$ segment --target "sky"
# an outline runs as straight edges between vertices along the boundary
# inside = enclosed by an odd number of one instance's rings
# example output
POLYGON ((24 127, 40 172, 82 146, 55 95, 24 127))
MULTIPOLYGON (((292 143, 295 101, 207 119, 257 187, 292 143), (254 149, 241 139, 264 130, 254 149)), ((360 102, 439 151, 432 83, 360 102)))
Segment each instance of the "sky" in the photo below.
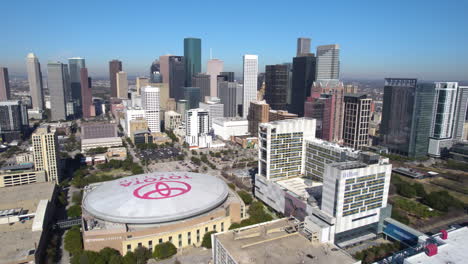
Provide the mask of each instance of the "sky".
POLYGON ((259 54, 259 72, 264 72, 265 65, 290 62, 295 55, 297 37, 308 37, 312 39, 312 52, 318 45, 339 44, 341 48, 341 77, 350 79, 382 79, 386 77, 415 77, 420 79, 446 81, 468 80, 468 0, 347 0, 321 1, 311 0, 265 1, 261 0, 215 1, 146 0, 142 1, 98 0, 63 1, 47 0, 3 1, 0 32, 0 66, 9 68, 10 75, 26 75, 25 58, 28 52, 33 52, 39 57, 44 73, 47 61, 58 61, 66 62, 69 57, 84 57, 91 76, 96 77, 108 77, 108 61, 118 59, 123 61, 123 70, 128 72, 129 76, 149 76, 149 67, 154 59, 165 54, 183 55, 183 37, 198 37, 202 39, 202 66, 204 70, 211 50, 214 58, 223 59, 225 71, 242 72, 242 54, 259 54))

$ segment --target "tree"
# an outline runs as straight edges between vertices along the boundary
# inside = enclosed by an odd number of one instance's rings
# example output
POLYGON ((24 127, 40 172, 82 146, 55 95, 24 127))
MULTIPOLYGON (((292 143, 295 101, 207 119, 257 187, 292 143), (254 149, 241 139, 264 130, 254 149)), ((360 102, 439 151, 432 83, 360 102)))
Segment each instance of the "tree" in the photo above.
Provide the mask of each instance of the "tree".
POLYGON ((139 264, 144 264, 148 261, 147 260, 151 258, 151 253, 149 249, 145 247, 141 246, 139 247, 137 247, 134 252, 136 259, 136 263, 139 264))
POLYGON ((212 248, 212 244, 211 237, 212 234, 216 233, 216 231, 211 231, 204 234, 202 242, 201 246, 209 249, 212 248))
POLYGON ((126 264, 135 264, 136 262, 136 258, 134 253, 130 251, 129 250, 123 258, 123 263, 126 264))
POLYGON ((168 241, 168 242, 161 243, 155 246, 153 253, 153 257, 157 259, 164 259, 169 258, 177 253, 177 249, 172 243, 168 241))
POLYGON ((440 191, 438 192, 432 192, 424 197, 422 201, 424 203, 430 207, 431 207, 438 210, 446 212, 449 211, 449 208, 461 209, 464 207, 463 202, 457 199, 452 196, 446 191, 440 191))
POLYGON ((239 223, 232 223, 229 228, 229 230, 230 230, 236 229, 241 227, 243 226, 239 223))
POLYGON ((106 264, 106 262, 100 254, 96 252, 92 251, 84 251, 75 255, 75 253, 73 256, 71 260, 71 263, 74 264, 82 264, 86 263, 93 264, 106 264))
POLYGON ((69 218, 73 218, 80 217, 82 212, 81 206, 79 205, 72 205, 74 206, 70 206, 67 210, 67 215, 69 218))
POLYGON ((398 193, 403 196, 408 198, 412 198, 416 196, 416 190, 409 184, 402 184, 398 186, 398 193))
POLYGON ((245 191, 242 190, 237 192, 240 197, 246 205, 250 205, 252 203, 253 199, 251 195, 245 191))
POLYGON ((82 201, 83 195, 82 191, 77 191, 79 192, 74 192, 72 196, 72 202, 78 205, 81 205, 82 201))
POLYGON ((120 252, 112 248, 106 247, 99 251, 100 256, 104 259, 105 262, 109 263, 113 263, 115 262, 111 262, 111 260, 113 256, 117 256, 121 258, 120 252))
POLYGON ((367 263, 373 263, 375 258, 375 256, 374 252, 369 250, 369 251, 366 252, 366 257, 365 255, 364 262, 367 263))
POLYGON ((120 255, 112 255, 109 261, 107 262, 110 264, 124 264, 124 258, 120 255))
POLYGON ((64 241, 64 246, 66 250, 73 254, 77 254, 81 252, 83 247, 81 234, 80 229, 78 226, 74 226, 65 234, 64 241))
POLYGON ((423 185, 419 183, 415 183, 414 182, 413 187, 415 190, 417 196, 420 197, 425 197, 427 193, 426 192, 423 185))

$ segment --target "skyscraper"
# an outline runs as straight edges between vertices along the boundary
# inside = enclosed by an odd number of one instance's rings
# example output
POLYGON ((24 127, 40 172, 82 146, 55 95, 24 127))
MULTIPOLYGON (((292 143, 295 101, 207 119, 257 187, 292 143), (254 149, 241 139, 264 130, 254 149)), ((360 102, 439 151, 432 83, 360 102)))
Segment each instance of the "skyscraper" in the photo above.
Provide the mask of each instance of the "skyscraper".
POLYGON ((363 94, 347 94, 344 96, 343 139, 344 145, 351 147, 355 149, 360 149, 364 146, 368 146, 369 130, 369 123, 371 114, 370 110, 372 99, 367 97, 367 95, 363 94))
POLYGON ((9 83, 8 68, 2 67, 0 67, 0 101, 5 101, 10 99, 10 88, 9 83))
POLYGON ((200 97, 200 88, 198 87, 185 87, 183 88, 184 92, 184 99, 187 100, 188 104, 188 109, 186 110, 192 109, 199 108, 199 104, 201 100, 200 97))
POLYGON ((155 60, 152 64, 150 68, 150 81, 153 83, 161 83, 162 81, 162 77, 161 73, 160 64, 159 60, 155 60))
POLYGON ((93 111, 95 116, 94 106, 93 103, 91 85, 91 78, 88 77, 88 72, 87 68, 81 68, 80 73, 81 95, 82 97, 81 102, 82 100, 82 110, 83 118, 89 118, 93 116, 93 111))
POLYGON ((121 72, 116 73, 116 79, 117 93, 117 97, 123 99, 128 99, 128 84, 127 73, 123 71, 119 71, 121 72))
POLYGON ((304 54, 310 54, 311 40, 310 38, 302 38, 302 37, 297 39, 297 48, 296 57, 304 56, 304 54))
POLYGON ((149 128, 152 133, 161 132, 160 125, 160 105, 159 88, 155 87, 148 86, 144 86, 141 90, 142 107, 145 111, 145 118, 147 122, 149 128))
MULTIPOLYGON (((184 97, 183 89, 185 81, 185 64, 183 56, 169 56, 168 60, 169 72, 168 71, 169 82, 168 80, 169 86, 170 98, 174 98, 177 100, 183 99, 184 97)), ((163 82, 164 80, 164 74, 163 76, 163 82)), ((163 64, 160 65, 163 66, 163 64)))
POLYGON ((217 87, 217 77, 223 70, 224 61, 217 59, 209 59, 207 63, 207 68, 206 73, 211 76, 210 77, 210 96, 215 97, 219 96, 218 95, 217 87))
POLYGON ((264 97, 266 101, 270 106, 271 109, 276 110, 287 110, 288 80, 288 69, 287 65, 277 65, 267 65, 265 75, 265 95, 264 97))
POLYGON ((219 97, 221 102, 224 106, 224 117, 234 117, 238 116, 239 105, 242 105, 242 85, 236 82, 231 82, 223 81, 219 83, 219 97))
POLYGON ((161 78, 161 82, 164 83, 169 83, 169 57, 174 55, 167 54, 169 55, 163 55, 159 57, 159 61, 161 78))
POLYGON ((297 114, 299 116, 304 116, 304 103, 306 100, 306 98, 310 96, 311 87, 315 80, 316 62, 316 58, 313 53, 293 58, 293 62, 292 69, 293 73, 292 78, 291 101, 289 109, 289 112, 297 114))
POLYGON ((199 104, 199 108, 203 109, 207 111, 208 111, 210 118, 210 126, 212 126, 213 119, 218 118, 223 118, 224 116, 224 107, 219 98, 215 97, 211 97, 210 100, 206 100, 205 102, 200 102, 199 104))
POLYGON ((335 44, 331 45, 325 45, 317 47, 317 54, 316 77, 317 80, 322 79, 339 79, 340 69, 340 60, 339 55, 340 51, 339 46, 340 45, 335 44))
POLYGON ((269 112, 270 108, 268 104, 264 101, 254 101, 250 103, 249 113, 247 118, 248 120, 248 130, 251 136, 257 137, 258 135, 258 128, 260 123, 264 123, 269 122, 269 112))
POLYGON ((140 91, 142 87, 147 86, 149 85, 149 81, 150 81, 148 78, 144 77, 137 77, 136 80, 136 91, 139 96, 141 93, 141 91, 140 91))
POLYGON ((40 64, 37 57, 33 53, 29 53, 26 58, 26 62, 28 77, 29 87, 31 95, 32 101, 32 106, 34 110, 42 111, 44 108, 44 101, 43 86, 42 75, 41 71, 40 64))
POLYGON ((113 60, 109 62, 109 73, 110 85, 111 97, 118 97, 117 86, 117 73, 121 71, 122 71, 122 62, 118 60, 113 60))
POLYGON ((68 64, 70 80, 71 92, 71 101, 73 101, 76 105, 79 113, 82 105, 81 99, 82 101, 81 88, 81 68, 86 68, 85 61, 83 58, 76 57, 78 58, 70 58, 68 59, 69 65, 68 64))
POLYGON ((210 96, 210 75, 198 73, 192 77, 192 83, 193 87, 199 87, 200 89, 200 100, 203 101, 205 100, 205 97, 210 96))
POLYGON ((222 77, 223 82, 224 81, 233 82, 235 81, 234 75, 235 77, 234 72, 220 72, 220 75, 219 73, 218 78, 222 77))
POLYGON ((468 105, 468 86, 458 86, 457 104, 455 120, 453 136, 454 140, 461 140, 465 138, 466 140, 467 136, 464 132, 464 128, 466 120, 466 117, 468 105))
POLYGON ((250 102, 257 100, 257 86, 258 64, 258 55, 244 55, 243 60, 243 106, 242 117, 247 118, 249 110, 250 102))
POLYGON ((185 86, 192 86, 192 77, 196 74, 201 72, 201 39, 197 38, 184 38, 184 46, 185 68, 185 86))
POLYGON ((34 163, 36 171, 44 170, 46 173, 46 177, 47 181, 53 181, 58 184, 60 180, 60 165, 58 151, 58 143, 57 136, 55 132, 51 132, 49 127, 39 127, 32 135, 32 142, 34 163))
POLYGON ((208 111, 200 108, 196 108, 187 111, 185 121, 186 119, 186 133, 185 140, 189 146, 189 148, 203 148, 210 147, 212 139, 212 135, 209 135, 211 128, 209 119, 210 119, 208 111))
POLYGON ((56 121, 63 120, 67 120, 66 98, 67 94, 67 84, 66 69, 65 65, 59 62, 49 62, 47 66, 48 72, 48 87, 50 96, 51 112, 51 120, 56 121))
POLYGON ((26 107, 21 101, 0 101, 0 139, 7 142, 15 140, 21 139, 21 135, 29 128, 28 115, 26 107))

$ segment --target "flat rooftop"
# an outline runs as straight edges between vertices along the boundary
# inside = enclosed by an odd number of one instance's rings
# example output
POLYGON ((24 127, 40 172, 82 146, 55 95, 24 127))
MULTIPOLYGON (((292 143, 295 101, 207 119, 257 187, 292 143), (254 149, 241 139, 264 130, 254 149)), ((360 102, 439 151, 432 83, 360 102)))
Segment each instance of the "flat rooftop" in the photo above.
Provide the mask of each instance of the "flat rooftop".
POLYGON ((360 263, 343 251, 332 244, 315 242, 311 242, 298 232, 285 232, 291 226, 289 220, 285 218, 252 227, 248 227, 217 234, 215 235, 216 239, 220 242, 229 254, 238 264, 249 263, 267 263, 272 264, 276 263, 280 264, 287 263, 342 264, 360 263))

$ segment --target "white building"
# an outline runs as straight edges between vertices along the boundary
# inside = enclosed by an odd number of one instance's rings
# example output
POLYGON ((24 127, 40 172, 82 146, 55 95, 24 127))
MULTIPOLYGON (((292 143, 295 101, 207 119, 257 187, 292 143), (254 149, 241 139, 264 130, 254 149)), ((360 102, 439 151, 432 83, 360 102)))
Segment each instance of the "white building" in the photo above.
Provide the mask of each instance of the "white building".
POLYGON ((194 108, 196 109, 191 109, 186 112, 186 118, 185 122, 186 132, 185 140, 189 147, 190 148, 206 148, 211 146, 212 140, 212 136, 208 134, 211 130, 209 119, 210 119, 208 111, 200 108, 194 108))
POLYGON ((199 104, 199 108, 201 108, 209 112, 211 126, 212 124, 212 120, 216 118, 220 118, 224 117, 224 106, 221 102, 220 104, 220 99, 216 97, 211 97, 210 99, 205 102, 200 102, 199 104))
POLYGON ((316 80, 339 79, 340 67, 340 60, 339 56, 340 50, 339 45, 335 44, 331 45, 325 45, 317 47, 317 55, 316 76, 316 80))
POLYGON ((283 120, 266 123, 260 123, 259 128, 259 174, 269 180, 275 180, 298 176, 304 174, 305 155, 305 140, 315 138, 316 120, 307 118, 297 118, 295 119, 283 120))
POLYGON ((141 88, 141 93, 142 107, 145 112, 145 118, 148 124, 148 128, 152 133, 156 133, 161 132, 160 125, 160 99, 159 88, 150 86, 146 86, 141 88))
POLYGON ((56 133, 51 131, 49 127, 43 127, 37 128, 31 137, 32 144, 33 148, 33 155, 35 170, 38 171, 45 171, 46 173, 47 181, 52 181, 58 184, 61 179, 61 172, 59 155, 58 146, 58 139, 56 133))
POLYGON ((165 115, 164 122, 166 131, 167 130, 174 130, 179 128, 182 124, 182 115, 174 111, 166 111, 164 115, 165 115))
POLYGON ((242 117, 247 118, 248 112, 249 112, 250 102, 257 100, 258 65, 258 55, 244 55, 243 60, 243 110, 242 117))
MULTIPOLYGON (((217 86, 218 88, 217 81, 217 77, 223 70, 224 61, 217 59, 209 59, 207 63, 207 68, 206 73, 211 76, 210 77, 210 96, 215 97, 219 96, 218 95, 217 86)), ((205 98, 201 98, 202 102, 205 98)))
POLYGON ((213 118, 212 125, 215 135, 225 140, 229 140, 231 136, 239 136, 248 135, 248 120, 239 118, 213 118))
POLYGON ((392 166, 387 158, 381 158, 377 154, 369 153, 364 160, 367 162, 359 161, 354 161, 334 163, 328 164, 325 169, 325 175, 323 181, 323 186, 321 210, 330 215, 336 217, 335 230, 336 234, 366 226, 378 222, 380 215, 380 209, 387 206, 388 193, 389 189, 392 166))
POLYGON ((27 55, 26 62, 27 69, 29 88, 31 94, 32 108, 37 111, 41 111, 44 110, 44 101, 43 86, 42 75, 40 65, 38 59, 33 52, 27 55))
POLYGON ((122 119, 123 123, 124 124, 121 123, 126 135, 129 137, 131 136, 130 133, 130 121, 140 119, 145 119, 145 110, 141 108, 137 107, 136 108, 130 107, 128 107, 124 109, 125 119, 122 119))

